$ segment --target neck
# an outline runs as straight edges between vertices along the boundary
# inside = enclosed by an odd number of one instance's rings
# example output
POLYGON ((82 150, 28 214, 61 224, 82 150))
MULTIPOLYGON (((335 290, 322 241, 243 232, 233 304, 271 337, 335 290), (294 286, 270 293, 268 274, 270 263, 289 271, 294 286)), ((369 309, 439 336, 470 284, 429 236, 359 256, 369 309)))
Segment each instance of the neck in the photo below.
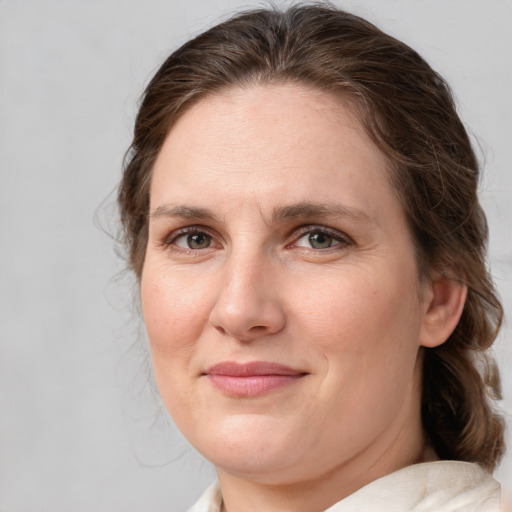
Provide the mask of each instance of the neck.
POLYGON ((255 481, 231 475, 218 471, 219 481, 222 491, 223 501, 222 512, 251 512, 255 510, 264 510, 270 512, 322 512, 364 486, 377 479, 412 464, 426 461, 419 452, 416 457, 393 465, 385 464, 368 465, 361 461, 355 461, 336 468, 327 475, 323 475, 317 479, 289 484, 273 484, 255 481))

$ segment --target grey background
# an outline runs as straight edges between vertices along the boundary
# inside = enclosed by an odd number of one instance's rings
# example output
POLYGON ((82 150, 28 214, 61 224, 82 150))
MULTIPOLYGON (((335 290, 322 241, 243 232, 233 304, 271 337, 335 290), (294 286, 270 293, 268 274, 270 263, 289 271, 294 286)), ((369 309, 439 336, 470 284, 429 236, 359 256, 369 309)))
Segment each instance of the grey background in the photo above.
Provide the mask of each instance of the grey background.
MULTIPOLYGON (((151 384, 146 347, 129 276, 120 273, 124 265, 115 254, 113 242, 98 226, 115 233, 112 191, 119 178, 123 154, 129 143, 136 102, 147 80, 170 50, 237 8, 259 4, 234 0, 176 0, 114 1, 0 0, 0 512, 37 511, 183 511, 214 476, 208 464, 195 455, 168 421, 151 384)), ((364 16, 415 47, 453 85, 461 115, 480 142, 479 149, 486 171, 482 184, 482 197, 491 226, 491 265, 507 311, 511 312, 512 298, 512 127, 512 2, 508 0, 350 0, 335 3, 364 16)), ((495 347, 503 374, 506 417, 512 418, 512 357, 511 330, 508 322, 495 347)), ((512 495, 512 457, 509 453, 497 476, 512 495)))

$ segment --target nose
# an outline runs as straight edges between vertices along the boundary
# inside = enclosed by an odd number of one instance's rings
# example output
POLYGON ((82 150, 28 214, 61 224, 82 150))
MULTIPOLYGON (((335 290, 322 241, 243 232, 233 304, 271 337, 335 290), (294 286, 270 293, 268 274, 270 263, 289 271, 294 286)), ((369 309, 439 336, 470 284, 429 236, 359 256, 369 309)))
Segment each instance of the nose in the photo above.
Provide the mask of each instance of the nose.
POLYGON ((277 269, 272 270, 270 264, 266 264, 262 258, 254 258, 253 262, 243 258, 226 267, 220 278, 219 292, 215 303, 211 311, 209 320, 211 325, 220 333, 245 342, 277 333, 283 329, 286 320, 284 307, 280 297, 282 290, 278 289, 278 284, 275 278, 277 269))

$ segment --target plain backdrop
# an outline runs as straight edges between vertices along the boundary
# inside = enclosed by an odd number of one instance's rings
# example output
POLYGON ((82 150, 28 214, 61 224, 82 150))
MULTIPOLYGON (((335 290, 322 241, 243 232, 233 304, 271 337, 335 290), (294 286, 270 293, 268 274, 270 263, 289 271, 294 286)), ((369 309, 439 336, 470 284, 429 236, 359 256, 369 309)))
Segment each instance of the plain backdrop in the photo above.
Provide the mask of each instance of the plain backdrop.
MULTIPOLYGON (((0 0, 0 512, 148 512, 185 510, 215 476, 210 466, 192 451, 167 418, 154 391, 144 335, 130 277, 122 272, 124 262, 116 255, 114 241, 105 233, 116 233, 112 191, 120 177, 123 153, 128 146, 138 99, 152 73, 173 48, 238 9, 262 4, 232 0, 44 0, 0 0)), ((512 2, 508 0, 347 0, 334 3, 365 17, 416 48, 453 86, 461 116, 475 136, 485 172, 480 190, 491 228, 490 257, 493 272, 508 314, 512 308, 512 92, 512 2)), ((511 330, 507 322, 495 348, 503 376, 504 410, 510 424, 512 415, 512 365, 511 330)), ((510 453, 497 474, 509 496, 512 492, 512 457, 510 453)))

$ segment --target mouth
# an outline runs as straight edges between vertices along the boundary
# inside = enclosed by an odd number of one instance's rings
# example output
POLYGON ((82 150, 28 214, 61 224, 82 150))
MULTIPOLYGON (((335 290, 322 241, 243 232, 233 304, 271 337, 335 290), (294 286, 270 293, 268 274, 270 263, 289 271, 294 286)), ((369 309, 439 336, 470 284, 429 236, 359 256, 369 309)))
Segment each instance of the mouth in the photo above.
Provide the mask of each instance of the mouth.
POLYGON ((203 375, 207 377, 210 383, 218 390, 225 395, 237 397, 254 397, 266 394, 276 390, 295 383, 307 374, 306 373, 281 364, 263 361, 258 361, 246 363, 239 363, 228 361, 214 365, 206 370, 203 375))

